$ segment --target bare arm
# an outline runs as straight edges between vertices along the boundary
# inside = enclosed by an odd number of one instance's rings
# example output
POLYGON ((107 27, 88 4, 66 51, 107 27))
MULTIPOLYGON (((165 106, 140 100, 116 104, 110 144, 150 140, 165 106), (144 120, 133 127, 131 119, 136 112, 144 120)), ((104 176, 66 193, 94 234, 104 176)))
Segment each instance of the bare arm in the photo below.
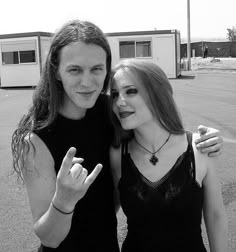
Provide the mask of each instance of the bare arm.
POLYGON ((227 251, 227 240, 228 228, 226 211, 224 205, 222 197, 221 188, 220 184, 216 175, 216 171, 215 167, 216 165, 215 160, 211 159, 207 157, 207 174, 203 180, 204 194, 204 205, 203 210, 206 226, 210 247, 210 252, 218 252, 227 251))
POLYGON ((121 175, 121 155, 120 148, 115 149, 117 148, 110 147, 110 162, 112 175, 113 179, 114 187, 114 191, 115 209, 117 213, 120 207, 120 201, 119 194, 118 185, 121 175))
POLYGON ((40 138, 34 135, 31 138, 36 150, 35 156, 32 147, 26 159, 26 165, 23 174, 27 190, 34 223, 34 230, 43 245, 54 248, 58 247, 68 234, 70 230, 73 213, 69 214, 63 214, 54 208, 51 204, 52 200, 56 207, 62 211, 67 213, 73 211, 75 205, 85 194, 88 188, 95 179, 101 169, 100 165, 97 166, 91 174, 87 177, 87 170, 82 167, 74 157, 76 151, 73 147, 69 150, 64 158, 62 165, 57 176, 56 175, 54 167, 54 161, 49 151, 40 138))
POLYGON ((201 124, 198 128, 198 133, 200 133, 200 134, 199 138, 195 141, 197 149, 204 153, 208 154, 209 157, 214 157, 220 155, 222 151, 223 145, 223 139, 220 134, 220 131, 216 129, 207 127, 202 125, 201 124))

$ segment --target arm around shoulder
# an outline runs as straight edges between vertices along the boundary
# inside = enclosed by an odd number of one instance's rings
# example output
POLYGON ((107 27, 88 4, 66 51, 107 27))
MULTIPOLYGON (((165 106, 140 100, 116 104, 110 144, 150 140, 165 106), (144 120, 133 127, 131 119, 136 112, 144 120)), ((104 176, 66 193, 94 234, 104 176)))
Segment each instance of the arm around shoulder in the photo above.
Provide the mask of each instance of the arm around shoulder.
POLYGON ((214 157, 220 155, 222 151, 223 145, 223 139, 220 131, 214 128, 207 127, 202 125, 201 124, 198 128, 199 137, 195 140, 195 142, 197 149, 201 151, 202 153, 206 153, 209 157, 214 157))

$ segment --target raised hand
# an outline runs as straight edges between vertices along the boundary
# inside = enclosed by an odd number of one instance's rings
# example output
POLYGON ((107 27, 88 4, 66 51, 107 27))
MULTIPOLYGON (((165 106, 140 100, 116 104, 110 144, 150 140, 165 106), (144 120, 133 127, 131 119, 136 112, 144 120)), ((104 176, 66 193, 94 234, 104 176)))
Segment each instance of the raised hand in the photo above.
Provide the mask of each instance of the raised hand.
POLYGON ((212 157, 220 155, 222 150, 223 144, 223 139, 220 135, 220 131, 216 129, 207 127, 202 125, 201 124, 198 128, 198 132, 200 135, 199 139, 198 139, 195 141, 197 149, 198 149, 203 153, 208 153, 208 156, 212 157))
POLYGON ((92 184, 100 172, 102 168, 101 164, 96 165, 93 171, 88 175, 88 172, 80 163, 84 160, 79 158, 75 158, 76 150, 74 147, 71 147, 66 154, 62 162, 62 164, 57 176, 56 185, 56 190, 55 194, 53 198, 53 203, 59 208, 63 211, 68 212, 73 211, 75 205, 86 193, 91 184, 92 184))

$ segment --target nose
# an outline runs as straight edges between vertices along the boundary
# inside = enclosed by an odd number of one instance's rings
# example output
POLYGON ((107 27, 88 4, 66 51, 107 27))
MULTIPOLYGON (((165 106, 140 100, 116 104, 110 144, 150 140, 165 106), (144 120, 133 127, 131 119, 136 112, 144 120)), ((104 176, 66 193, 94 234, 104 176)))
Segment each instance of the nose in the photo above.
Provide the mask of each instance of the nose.
POLYGON ((118 107, 126 106, 126 101, 123 95, 122 94, 118 94, 120 95, 117 97, 117 99, 116 103, 118 107))
POLYGON ((92 78, 89 72, 84 72, 82 76, 81 75, 80 85, 84 87, 88 87, 92 86, 92 78))

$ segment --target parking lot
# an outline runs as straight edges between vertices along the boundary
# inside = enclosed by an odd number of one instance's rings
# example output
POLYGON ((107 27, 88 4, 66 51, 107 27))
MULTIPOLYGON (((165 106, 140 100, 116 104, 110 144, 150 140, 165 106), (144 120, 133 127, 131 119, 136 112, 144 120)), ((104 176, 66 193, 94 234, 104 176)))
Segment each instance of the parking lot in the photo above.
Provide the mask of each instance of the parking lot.
MULTIPOLYGON (((202 124, 219 129, 224 139, 224 147, 223 152, 219 159, 217 170, 222 186, 222 190, 229 221, 229 252, 236 251, 236 73, 227 71, 196 71, 194 72, 183 72, 181 78, 170 80, 174 90, 174 95, 184 121, 185 127, 189 130, 196 131, 198 125, 202 124)), ((12 132, 16 127, 17 122, 24 113, 31 101, 33 89, 27 88, 10 89, 0 89, 0 192, 0 252, 23 252, 36 251, 39 242, 32 232, 32 223, 30 211, 25 188, 17 184, 15 176, 10 175, 11 169, 11 159, 10 144, 12 132)), ((121 211, 118 216, 119 222, 118 230, 120 243, 125 235, 125 219, 121 211)))

